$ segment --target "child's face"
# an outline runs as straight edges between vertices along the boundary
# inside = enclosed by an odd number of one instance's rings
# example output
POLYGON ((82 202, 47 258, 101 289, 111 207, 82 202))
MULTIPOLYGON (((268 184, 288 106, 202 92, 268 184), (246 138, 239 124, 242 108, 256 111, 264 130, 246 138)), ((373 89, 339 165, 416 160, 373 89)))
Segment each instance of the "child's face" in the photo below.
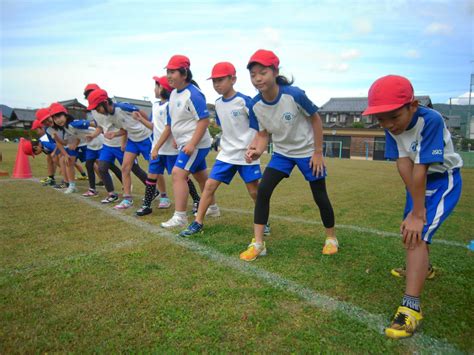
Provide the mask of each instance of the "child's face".
POLYGON ((155 98, 159 99, 160 97, 161 86, 156 82, 155 83, 155 89, 154 87, 155 98))
POLYGON ((54 123, 59 126, 62 127, 66 124, 67 119, 65 115, 62 113, 61 113, 54 115, 53 118, 54 123))
POLYGON ((255 88, 261 92, 270 91, 276 83, 276 78, 278 75, 278 70, 275 70, 271 67, 266 67, 261 65, 257 63, 252 66, 250 70, 251 81, 255 88))
POLYGON ((176 88, 179 89, 185 86, 186 82, 186 80, 185 82, 186 76, 181 74, 178 70, 167 70, 167 78, 169 83, 172 88, 176 88))
POLYGON ((49 117, 42 122, 45 127, 52 127, 53 125, 53 121, 51 117, 49 117))
POLYGON ((103 104, 99 104, 95 109, 95 111, 103 115, 108 115, 108 113, 103 104))
POLYGON ((39 127, 35 129, 35 130, 39 137, 43 136, 45 133, 45 129, 43 127, 39 127))
POLYGON ((38 144, 39 145, 33 146, 33 151, 34 155, 39 155, 42 151, 42 145, 39 141, 38 144))
POLYGON ((391 133, 395 135, 399 135, 405 131, 409 125, 411 121, 413 116, 418 108, 418 101, 415 101, 396 110, 388 112, 376 114, 375 116, 382 128, 387 129, 391 133))
POLYGON ((212 79, 214 90, 219 94, 225 96, 230 92, 231 92, 236 81, 236 77, 228 76, 225 77, 215 78, 212 79))

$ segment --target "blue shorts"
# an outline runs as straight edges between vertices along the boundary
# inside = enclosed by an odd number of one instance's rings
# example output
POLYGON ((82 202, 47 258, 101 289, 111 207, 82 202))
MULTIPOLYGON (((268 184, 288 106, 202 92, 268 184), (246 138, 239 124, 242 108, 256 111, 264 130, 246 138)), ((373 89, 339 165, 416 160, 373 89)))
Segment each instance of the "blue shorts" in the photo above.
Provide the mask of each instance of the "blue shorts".
MULTIPOLYGON (((42 145, 42 150, 45 154, 50 155, 56 148, 56 144, 51 142, 46 142, 40 141, 42 145)), ((57 150, 55 154, 56 155, 60 154, 59 150, 57 150)))
POLYGON ((114 147, 108 146, 104 144, 103 147, 100 152, 99 161, 105 161, 114 164, 116 159, 118 160, 121 165, 122 163, 124 154, 120 147, 114 147))
MULTIPOLYGON (((425 196, 426 220, 422 233, 423 239, 426 243, 430 244, 433 236, 436 231, 453 210, 460 198, 462 187, 462 181, 459 169, 455 169, 451 171, 443 173, 428 174, 425 196)), ((410 194, 407 191, 404 215, 404 220, 413 207, 413 202, 410 194)))
POLYGON ((256 180, 260 179, 262 175, 259 164, 249 165, 237 165, 224 162, 216 160, 209 177, 215 180, 222 182, 226 184, 230 184, 236 172, 238 171, 241 177, 246 184, 256 180))
POLYGON ((151 137, 149 137, 142 141, 138 142, 133 141, 129 139, 127 141, 125 152, 127 152, 132 153, 137 155, 142 154, 144 158, 148 161, 150 157, 150 153, 152 146, 152 141, 151 137))
POLYGON ((102 149, 94 150, 87 148, 86 153, 86 160, 95 160, 99 159, 100 154, 101 150, 102 149))
POLYGON ((302 173, 307 181, 311 182, 325 178, 327 174, 326 169, 324 169, 324 174, 317 176, 313 175, 312 167, 311 169, 310 165, 310 161, 311 157, 299 158, 292 158, 284 156, 278 153, 274 153, 267 167, 283 172, 289 177, 295 165, 297 165, 299 169, 302 173))
POLYGON ((175 165, 177 167, 190 172, 191 173, 195 173, 207 169, 206 161, 205 159, 211 148, 203 148, 201 149, 196 149, 191 156, 185 154, 184 152, 180 151, 177 157, 175 165))
POLYGON ((176 163, 177 155, 158 155, 158 158, 154 160, 150 160, 148 171, 149 174, 158 174, 162 175, 164 173, 165 167, 169 175, 170 174, 171 174, 173 167, 176 163))
POLYGON ((78 147, 74 150, 72 150, 68 148, 65 149, 67 153, 71 156, 76 157, 76 159, 78 159, 82 162, 84 162, 86 159, 86 154, 87 146, 82 146, 78 147))

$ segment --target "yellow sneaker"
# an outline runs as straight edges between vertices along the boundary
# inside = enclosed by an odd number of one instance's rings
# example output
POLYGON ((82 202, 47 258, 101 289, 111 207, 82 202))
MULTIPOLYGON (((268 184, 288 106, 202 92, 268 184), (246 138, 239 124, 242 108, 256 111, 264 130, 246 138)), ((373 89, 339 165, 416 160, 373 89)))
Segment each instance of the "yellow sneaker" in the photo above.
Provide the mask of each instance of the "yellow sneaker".
POLYGON ((385 331, 386 336, 395 339, 405 338, 413 335, 415 331, 419 328, 422 320, 423 319, 421 311, 417 312, 409 308, 400 305, 391 323, 390 327, 386 328, 385 331))
MULTIPOLYGON (((395 268, 391 270, 391 273, 393 276, 401 278, 406 277, 406 270, 403 266, 402 268, 395 268)), ((429 265, 428 271, 426 279, 430 280, 434 278, 435 276, 435 267, 434 269, 432 265, 429 265)))
POLYGON ((76 180, 88 180, 88 179, 87 175, 81 175, 78 177, 76 177, 76 180))
POLYGON ((324 255, 332 255, 337 253, 338 251, 338 242, 336 238, 326 238, 325 244, 323 248, 322 253, 324 255))
POLYGON ((266 255, 266 249, 265 242, 263 242, 263 245, 259 248, 257 248, 255 238, 253 238, 251 243, 248 246, 247 250, 241 253, 240 255, 240 259, 243 260, 248 261, 252 261, 256 259, 257 257, 266 255))

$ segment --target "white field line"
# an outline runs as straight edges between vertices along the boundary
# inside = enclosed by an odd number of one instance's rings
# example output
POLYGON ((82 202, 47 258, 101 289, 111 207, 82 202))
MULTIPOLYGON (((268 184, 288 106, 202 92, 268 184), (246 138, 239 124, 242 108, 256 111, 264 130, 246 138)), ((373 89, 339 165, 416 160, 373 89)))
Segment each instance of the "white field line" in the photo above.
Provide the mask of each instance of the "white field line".
MULTIPOLYGON (((394 232, 390 232, 379 230, 373 228, 363 227, 355 225, 340 224, 336 224, 336 229, 343 229, 355 231, 360 233, 369 234, 375 235, 383 237, 393 237, 400 238, 400 234, 394 232)), ((292 223, 299 223, 313 225, 322 225, 322 222, 316 221, 295 217, 282 216, 270 214, 270 219, 281 220, 286 221, 292 223)), ((432 243, 439 244, 466 249, 467 245, 463 243, 459 242, 442 239, 433 238, 432 243)), ((227 208, 219 206, 222 211, 224 211, 242 214, 253 215, 253 210, 248 210, 233 208, 227 208)), ((16 179, 1 179, 0 183, 3 182, 22 181, 16 179)), ((32 181, 38 181, 35 179, 29 179, 32 181)))
MULTIPOLYGON (((340 312, 349 318, 358 322, 382 335, 384 327, 388 324, 388 319, 382 315, 372 314, 359 307, 316 292, 293 281, 259 267, 254 263, 249 263, 239 260, 237 256, 227 256, 212 248, 203 245, 190 239, 176 237, 175 233, 147 223, 136 218, 115 210, 107 205, 101 205, 96 202, 76 194, 71 194, 70 196, 80 202, 97 209, 108 215, 153 234, 174 244, 185 248, 197 254, 205 257, 219 264, 224 265, 236 271, 260 280, 276 288, 297 296, 308 304, 324 311, 333 312, 340 312)), ((446 354, 460 352, 453 345, 445 341, 426 336, 418 332, 414 337, 404 340, 405 344, 417 352, 446 354)), ((128 242, 122 242, 116 245, 123 245, 128 242)), ((131 240, 130 245, 135 244, 131 240)))

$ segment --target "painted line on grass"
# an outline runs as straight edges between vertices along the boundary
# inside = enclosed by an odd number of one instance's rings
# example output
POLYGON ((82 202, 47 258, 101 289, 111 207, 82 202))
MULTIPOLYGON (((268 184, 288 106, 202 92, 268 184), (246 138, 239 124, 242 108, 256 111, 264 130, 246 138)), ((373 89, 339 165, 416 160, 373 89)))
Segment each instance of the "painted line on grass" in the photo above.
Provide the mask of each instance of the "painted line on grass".
MULTIPOLYGON (((236 256, 227 256, 212 248, 203 245, 191 239, 179 238, 169 231, 113 209, 108 205, 102 205, 94 201, 75 194, 71 194, 66 197, 71 197, 78 201, 126 223, 132 225, 195 253, 241 273, 258 279, 276 288, 297 296, 311 306, 330 312, 339 312, 351 319, 363 324, 368 328, 382 335, 384 327, 388 324, 388 320, 385 316, 370 313, 359 307, 347 302, 341 301, 317 292, 298 283, 266 270, 251 263, 242 261, 236 256)), ((425 352, 445 354, 460 352, 450 343, 418 333, 411 338, 404 340, 403 343, 419 352, 425 352)), ((81 253, 73 256, 65 257, 62 261, 58 260, 48 264, 38 265, 32 269, 37 268, 55 266, 68 261, 81 259, 126 247, 142 244, 152 241, 148 237, 141 240, 129 240, 109 245, 91 253, 81 253)), ((23 271, 19 268, 18 272, 23 271)))
MULTIPOLYGON (((354 225, 336 224, 336 229, 345 229, 363 233, 373 234, 384 237, 393 237, 400 238, 400 234, 392 232, 388 232, 366 227, 362 227, 354 225)), ((270 214, 270 219, 277 220, 282 220, 293 223, 299 223, 313 225, 322 225, 322 222, 317 221, 313 221, 306 219, 295 217, 282 216, 270 214)), ((433 239, 431 243, 436 243, 456 247, 460 247, 465 249, 468 247, 464 244, 459 242, 440 239, 433 239)), ((252 215, 255 213, 252 211, 234 208, 227 208, 219 206, 220 210, 230 212, 242 214, 252 215)))

